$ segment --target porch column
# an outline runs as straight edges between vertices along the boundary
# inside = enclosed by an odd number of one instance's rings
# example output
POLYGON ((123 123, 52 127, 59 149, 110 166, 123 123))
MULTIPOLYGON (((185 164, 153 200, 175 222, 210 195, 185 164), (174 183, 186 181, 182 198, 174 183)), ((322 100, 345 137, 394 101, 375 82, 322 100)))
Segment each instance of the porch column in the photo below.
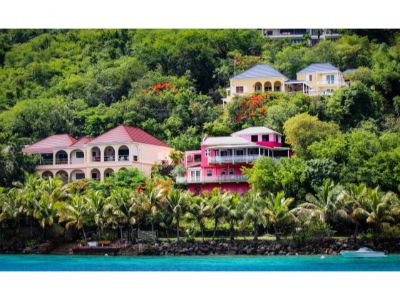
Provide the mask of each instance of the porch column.
POLYGON ((235 149, 232 149, 232 161, 234 165, 235 162, 235 149))
POLYGON ((57 164, 56 163, 56 152, 58 151, 53 150, 53 165, 57 164))

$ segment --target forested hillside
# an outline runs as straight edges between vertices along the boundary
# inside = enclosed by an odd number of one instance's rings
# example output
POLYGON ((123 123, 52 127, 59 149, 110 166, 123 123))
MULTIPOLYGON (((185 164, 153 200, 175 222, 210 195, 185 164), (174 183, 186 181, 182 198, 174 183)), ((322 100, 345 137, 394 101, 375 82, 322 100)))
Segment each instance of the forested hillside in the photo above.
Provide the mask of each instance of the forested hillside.
POLYGON ((264 38, 259 30, 2 30, 0 34, 0 144, 3 149, 0 158, 1 177, 0 186, 10 185, 12 181, 21 179, 24 170, 31 170, 30 158, 19 154, 20 146, 55 133, 69 133, 77 137, 88 135, 94 136, 122 123, 142 128, 180 150, 198 148, 202 134, 221 135, 252 125, 264 125, 284 133, 287 142, 291 144, 297 154, 297 159, 276 165, 274 184, 291 194, 321 183, 323 178, 349 182, 365 182, 370 185, 380 185, 385 189, 395 190, 400 180, 400 35, 395 31, 343 30, 344 36, 337 41, 324 40, 312 47, 307 44, 291 44, 287 41, 274 41, 264 38), (234 100, 224 111, 220 101, 231 76, 255 64, 264 62, 274 66, 289 78, 294 78, 297 71, 313 62, 329 62, 343 70, 356 69, 349 76, 352 86, 341 89, 332 96, 318 96, 312 97, 279 93, 264 94, 234 100), (304 132, 303 127, 312 128, 304 132))

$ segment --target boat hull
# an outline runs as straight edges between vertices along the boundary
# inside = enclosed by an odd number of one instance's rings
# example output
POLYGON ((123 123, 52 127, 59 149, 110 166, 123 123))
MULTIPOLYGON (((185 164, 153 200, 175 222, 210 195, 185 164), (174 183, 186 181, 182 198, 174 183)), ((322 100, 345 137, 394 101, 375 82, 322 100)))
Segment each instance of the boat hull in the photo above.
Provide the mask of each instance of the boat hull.
POLYGON ((343 257, 356 258, 377 258, 384 257, 386 256, 384 252, 367 252, 349 251, 341 251, 340 253, 343 257))

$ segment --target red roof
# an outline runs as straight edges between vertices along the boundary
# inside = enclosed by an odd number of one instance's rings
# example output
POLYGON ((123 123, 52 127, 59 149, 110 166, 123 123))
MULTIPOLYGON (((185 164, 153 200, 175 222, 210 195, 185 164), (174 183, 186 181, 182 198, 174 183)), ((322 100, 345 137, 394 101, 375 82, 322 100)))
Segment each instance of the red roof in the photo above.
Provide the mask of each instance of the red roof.
POLYGON ((82 137, 80 138, 76 141, 76 142, 71 145, 71 147, 80 147, 86 144, 94 139, 93 137, 82 137))
POLYGON ((135 142, 139 143, 155 145, 160 146, 169 147, 167 144, 144 131, 138 128, 125 125, 120 125, 112 129, 99 136, 91 141, 90 142, 91 144, 102 143, 109 143, 116 142, 114 143, 131 142, 135 142))
POLYGON ((41 140, 29 146, 26 146, 23 150, 23 152, 28 153, 40 153, 53 152, 53 149, 59 147, 68 147, 77 142, 77 140, 68 134, 55 134, 57 135, 52 135, 41 140))

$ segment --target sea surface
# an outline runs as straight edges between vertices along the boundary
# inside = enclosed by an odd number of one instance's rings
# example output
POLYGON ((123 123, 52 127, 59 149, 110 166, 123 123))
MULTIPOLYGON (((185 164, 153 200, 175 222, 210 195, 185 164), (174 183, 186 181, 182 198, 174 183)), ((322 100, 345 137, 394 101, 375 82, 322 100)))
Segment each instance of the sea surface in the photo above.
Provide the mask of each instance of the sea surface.
POLYGON ((400 255, 389 255, 383 258, 346 258, 339 256, 228 256, 167 256, 155 257, 97 256, 31 255, 0 255, 0 271, 400 271, 400 255))

